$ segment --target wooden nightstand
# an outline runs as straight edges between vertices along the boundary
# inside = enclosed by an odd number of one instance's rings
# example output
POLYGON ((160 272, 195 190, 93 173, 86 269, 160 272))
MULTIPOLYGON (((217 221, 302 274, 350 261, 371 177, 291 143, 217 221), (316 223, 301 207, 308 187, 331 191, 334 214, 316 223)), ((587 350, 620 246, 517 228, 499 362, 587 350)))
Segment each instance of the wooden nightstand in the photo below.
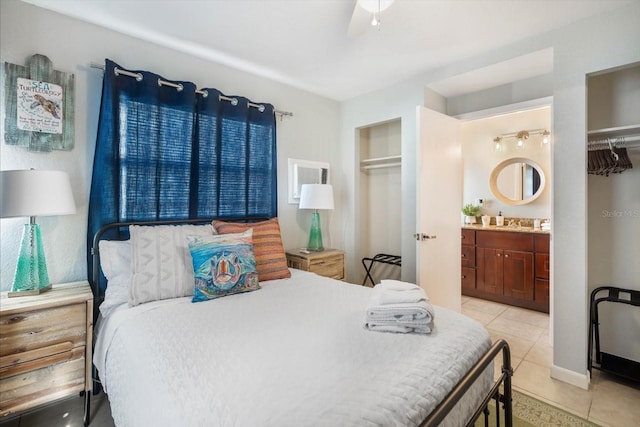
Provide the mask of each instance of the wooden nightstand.
POLYGON ((300 249, 286 251, 287 262, 289 267, 312 272, 322 276, 329 277, 340 280, 346 280, 345 267, 345 255, 343 251, 335 249, 325 249, 325 251, 304 253, 300 252, 300 249))
POLYGON ((54 285, 51 290, 39 295, 7 298, 7 291, 0 294, 0 391, 0 417, 23 411, 60 398, 84 391, 86 410, 92 387, 91 375, 92 359, 93 294, 87 281, 54 285))

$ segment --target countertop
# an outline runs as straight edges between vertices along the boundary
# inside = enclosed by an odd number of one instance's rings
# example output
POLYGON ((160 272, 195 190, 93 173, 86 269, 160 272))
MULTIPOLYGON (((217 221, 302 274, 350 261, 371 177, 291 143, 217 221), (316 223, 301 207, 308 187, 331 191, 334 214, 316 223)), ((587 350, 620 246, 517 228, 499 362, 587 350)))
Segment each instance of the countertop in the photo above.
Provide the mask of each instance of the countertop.
POLYGON ((499 231, 514 232, 527 233, 546 234, 550 234, 550 230, 535 229, 529 226, 498 226, 494 225, 484 226, 481 224, 466 224, 461 226, 464 229, 482 230, 493 231, 499 231))

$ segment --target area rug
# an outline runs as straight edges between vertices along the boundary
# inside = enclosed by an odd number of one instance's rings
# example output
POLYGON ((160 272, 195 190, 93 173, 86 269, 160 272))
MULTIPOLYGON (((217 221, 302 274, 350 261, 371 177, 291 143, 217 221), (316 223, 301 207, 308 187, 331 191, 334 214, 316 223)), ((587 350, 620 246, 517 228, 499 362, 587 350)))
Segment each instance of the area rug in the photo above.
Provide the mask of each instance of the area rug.
MULTIPOLYGON (((598 425, 558 408, 519 392, 513 390, 513 427, 598 427, 598 425)), ((495 414, 495 405, 490 405, 490 410, 489 427, 496 427, 495 414)), ((477 427, 484 426, 484 415, 480 416, 475 425, 477 427)), ((504 426, 504 415, 502 409, 502 405, 500 405, 500 426, 504 426)))

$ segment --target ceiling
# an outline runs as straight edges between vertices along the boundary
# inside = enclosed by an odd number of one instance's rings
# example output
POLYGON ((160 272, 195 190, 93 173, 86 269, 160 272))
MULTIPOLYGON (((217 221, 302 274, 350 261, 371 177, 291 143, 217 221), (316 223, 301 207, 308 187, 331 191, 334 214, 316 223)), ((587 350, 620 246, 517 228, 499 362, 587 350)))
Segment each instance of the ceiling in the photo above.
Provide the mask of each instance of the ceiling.
MULTIPOLYGON (((369 27, 356 36, 349 36, 348 31, 356 0, 70 0, 22 0, 29 3, 228 66, 272 79, 339 101, 345 100, 398 82, 432 69, 445 66, 549 31, 590 16, 623 6, 639 0, 396 0, 390 8, 382 12, 380 29, 369 27)), ((479 71, 475 76, 461 76, 430 86, 444 96, 453 96, 552 71, 552 54, 529 55, 479 71), (463 85, 474 80, 475 86, 463 85)))

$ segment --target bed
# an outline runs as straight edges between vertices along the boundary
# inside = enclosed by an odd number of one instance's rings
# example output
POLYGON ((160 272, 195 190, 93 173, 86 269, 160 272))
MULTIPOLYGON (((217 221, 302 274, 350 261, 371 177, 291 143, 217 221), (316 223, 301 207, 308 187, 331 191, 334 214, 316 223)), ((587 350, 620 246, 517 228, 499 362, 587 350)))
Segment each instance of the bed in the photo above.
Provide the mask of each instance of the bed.
MULTIPOLYGON (((364 316, 372 289, 292 269, 291 277, 260 281, 260 289, 195 303, 190 296, 157 299, 132 306, 126 303, 111 304, 97 316, 94 358, 96 377, 109 399, 116 426, 404 426, 467 425, 480 416, 492 398, 504 407, 505 426, 511 425, 511 370, 508 345, 503 340, 492 344, 486 330, 479 323, 458 313, 436 306, 432 334, 400 334, 373 332, 363 328, 364 316), (502 372, 494 383, 493 361, 501 353, 503 357, 502 372)), ((94 237, 93 284, 97 307, 105 302, 105 293, 99 285, 101 240, 106 236, 120 235, 127 239, 127 233, 112 233, 132 226, 153 226, 147 223, 117 223, 103 227, 94 237)), ((164 226, 185 222, 163 221, 153 224, 164 226)))

